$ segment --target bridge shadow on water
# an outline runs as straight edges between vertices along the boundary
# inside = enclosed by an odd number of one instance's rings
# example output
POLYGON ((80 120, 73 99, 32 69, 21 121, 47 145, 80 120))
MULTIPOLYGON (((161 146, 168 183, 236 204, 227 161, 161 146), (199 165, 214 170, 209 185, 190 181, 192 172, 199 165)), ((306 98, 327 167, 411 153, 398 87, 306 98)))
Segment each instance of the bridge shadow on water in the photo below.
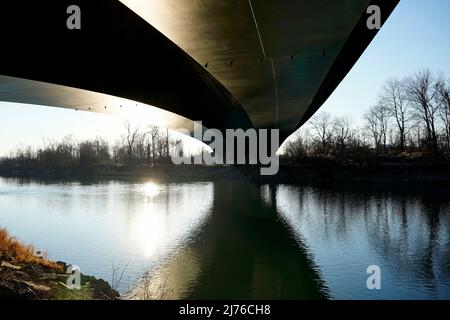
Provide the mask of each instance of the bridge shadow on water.
POLYGON ((149 272, 140 285, 139 298, 162 299, 251 299, 320 299, 328 297, 327 291, 313 262, 302 243, 292 237, 291 232, 276 210, 274 188, 270 201, 264 201, 259 185, 247 182, 215 182, 214 187, 214 199, 209 216, 204 225, 191 236, 191 240, 177 251, 158 270, 149 272))

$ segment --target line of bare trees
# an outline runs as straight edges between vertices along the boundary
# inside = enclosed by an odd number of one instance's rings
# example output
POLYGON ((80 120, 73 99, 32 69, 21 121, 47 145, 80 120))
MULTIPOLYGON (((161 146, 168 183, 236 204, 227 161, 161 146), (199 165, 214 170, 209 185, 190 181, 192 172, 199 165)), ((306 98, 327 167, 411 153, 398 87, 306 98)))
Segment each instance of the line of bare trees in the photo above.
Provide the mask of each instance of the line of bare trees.
MULTIPOLYGON (((441 75, 435 74, 428 70, 423 70, 401 79, 393 78, 388 80, 382 88, 377 101, 364 115, 364 126, 357 128, 348 116, 333 118, 325 112, 319 112, 301 129, 296 138, 284 147, 284 156, 290 161, 320 156, 348 160, 363 161, 369 158, 390 157, 436 157, 443 156, 450 158, 450 82, 441 75)), ((103 138, 90 141, 76 142, 69 137, 59 142, 47 143, 36 151, 30 147, 19 148, 10 156, 0 160, 2 166, 48 169, 55 168, 90 168, 116 166, 153 166, 157 164, 170 162, 170 156, 181 142, 170 138, 169 132, 154 125, 142 130, 126 122, 124 135, 111 146, 103 138)))
POLYGON ((157 126, 151 126, 143 130, 127 122, 125 125, 125 133, 114 144, 110 145, 106 140, 99 138, 92 140, 77 142, 70 136, 64 138, 60 141, 56 142, 45 143, 42 147, 34 150, 31 146, 23 147, 19 147, 7 157, 0 160, 0 165, 7 167, 13 167, 33 169, 59 169, 76 168, 85 169, 104 168, 126 166, 152 166, 169 162, 171 153, 174 152, 176 144, 182 143, 178 140, 171 139, 168 130, 164 130, 157 126))
POLYGON ((313 156, 331 156, 341 158, 354 158, 370 156, 394 156, 405 155, 413 153, 432 156, 449 155, 450 151, 450 80, 446 79, 441 75, 435 74, 428 70, 422 70, 414 74, 401 79, 392 78, 387 81, 381 90, 376 104, 367 111, 364 116, 364 127, 356 128, 349 117, 332 118, 329 114, 322 112, 315 115, 297 137, 285 147, 285 156, 290 159, 298 159, 313 156))

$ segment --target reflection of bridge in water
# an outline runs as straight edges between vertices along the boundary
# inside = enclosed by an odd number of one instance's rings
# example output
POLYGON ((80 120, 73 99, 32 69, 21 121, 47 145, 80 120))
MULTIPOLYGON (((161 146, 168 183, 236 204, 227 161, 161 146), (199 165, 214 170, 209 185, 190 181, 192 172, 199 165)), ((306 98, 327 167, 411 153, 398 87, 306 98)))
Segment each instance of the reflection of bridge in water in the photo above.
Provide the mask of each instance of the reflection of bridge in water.
POLYGON ((243 182, 214 182, 214 199, 208 219, 199 231, 190 236, 191 240, 180 248, 157 270, 152 270, 136 290, 137 298, 161 298, 208 299, 246 299, 250 298, 261 299, 267 298, 280 299, 317 299, 327 297, 326 290, 313 263, 302 243, 289 235, 288 226, 280 220, 275 203, 264 203, 259 185, 243 182))
POLYGON ((382 23, 386 20, 399 0, 308 1, 296 0, 250 0, 172 1, 162 0, 140 1, 113 1, 109 0, 89 1, 77 1, 81 9, 81 30, 66 29, 67 8, 73 1, 61 0, 56 3, 52 1, 1 3, 0 28, 2 35, 3 58, 0 64, 0 100, 55 106, 102 113, 119 113, 122 105, 116 101, 104 105, 104 98, 91 94, 96 92, 124 98, 171 112, 160 115, 170 118, 164 125, 192 130, 189 120, 201 120, 208 128, 278 128, 283 140, 312 116, 335 89, 367 47, 378 31, 367 29, 367 6, 374 4, 381 8, 382 23), (45 83, 30 82, 21 79, 37 80, 45 83), (61 88, 56 84, 78 89, 61 88))
POLYGON ((205 223, 157 269, 152 269, 136 291, 140 293, 137 298, 145 297, 142 290, 148 289, 147 298, 282 298, 305 299, 329 297, 339 299, 445 299, 449 297, 450 280, 449 259, 450 204, 445 195, 449 190, 388 190, 361 186, 356 189, 317 188, 295 185, 261 185, 244 182, 215 182, 213 200, 205 223), (366 286, 366 268, 373 264, 380 265, 382 272, 382 290, 369 291, 366 286))

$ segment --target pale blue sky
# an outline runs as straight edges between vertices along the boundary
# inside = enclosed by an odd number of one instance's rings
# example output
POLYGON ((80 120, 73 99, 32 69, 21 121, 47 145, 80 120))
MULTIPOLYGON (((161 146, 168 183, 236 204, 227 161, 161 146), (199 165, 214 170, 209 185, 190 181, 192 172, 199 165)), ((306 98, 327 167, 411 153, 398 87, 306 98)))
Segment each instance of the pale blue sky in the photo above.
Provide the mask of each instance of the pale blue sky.
POLYGON ((380 89, 387 78, 395 76, 402 77, 424 68, 429 68, 436 72, 442 72, 450 78, 450 0, 402 0, 387 22, 350 72, 334 93, 320 109, 335 115, 347 114, 353 117, 356 122, 361 123, 362 116, 366 109, 375 103, 380 89))
MULTIPOLYGON (((366 109, 375 103, 379 90, 387 78, 394 76, 402 77, 423 68, 429 68, 437 72, 442 72, 450 78, 450 0, 402 0, 388 21, 351 71, 321 109, 337 116, 350 115, 357 124, 362 124, 361 118, 366 109)), ((93 138, 99 135, 113 142, 123 131, 123 120, 111 116, 47 107, 41 107, 4 103, 0 102, 0 156, 6 154, 20 144, 40 145, 44 137, 48 140, 59 139, 66 135, 72 134, 80 138, 93 138)))

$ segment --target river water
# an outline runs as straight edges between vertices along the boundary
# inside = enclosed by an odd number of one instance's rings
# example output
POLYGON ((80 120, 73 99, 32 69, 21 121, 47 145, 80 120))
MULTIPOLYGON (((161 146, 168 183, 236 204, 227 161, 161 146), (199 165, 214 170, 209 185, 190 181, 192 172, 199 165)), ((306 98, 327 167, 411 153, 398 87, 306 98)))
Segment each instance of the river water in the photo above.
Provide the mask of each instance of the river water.
POLYGON ((172 183, 147 180, 133 181, 81 181, 63 182, 0 178, 0 227, 5 227, 18 238, 48 252, 49 258, 78 265, 82 272, 108 280, 129 298, 146 299, 219 299, 272 298, 309 299, 325 298, 336 299, 450 299, 450 199, 448 190, 431 189, 382 191, 360 186, 351 188, 317 187, 287 184, 268 185, 236 181, 172 183), (367 267, 376 265, 380 268, 380 289, 369 290, 367 286, 367 267))

